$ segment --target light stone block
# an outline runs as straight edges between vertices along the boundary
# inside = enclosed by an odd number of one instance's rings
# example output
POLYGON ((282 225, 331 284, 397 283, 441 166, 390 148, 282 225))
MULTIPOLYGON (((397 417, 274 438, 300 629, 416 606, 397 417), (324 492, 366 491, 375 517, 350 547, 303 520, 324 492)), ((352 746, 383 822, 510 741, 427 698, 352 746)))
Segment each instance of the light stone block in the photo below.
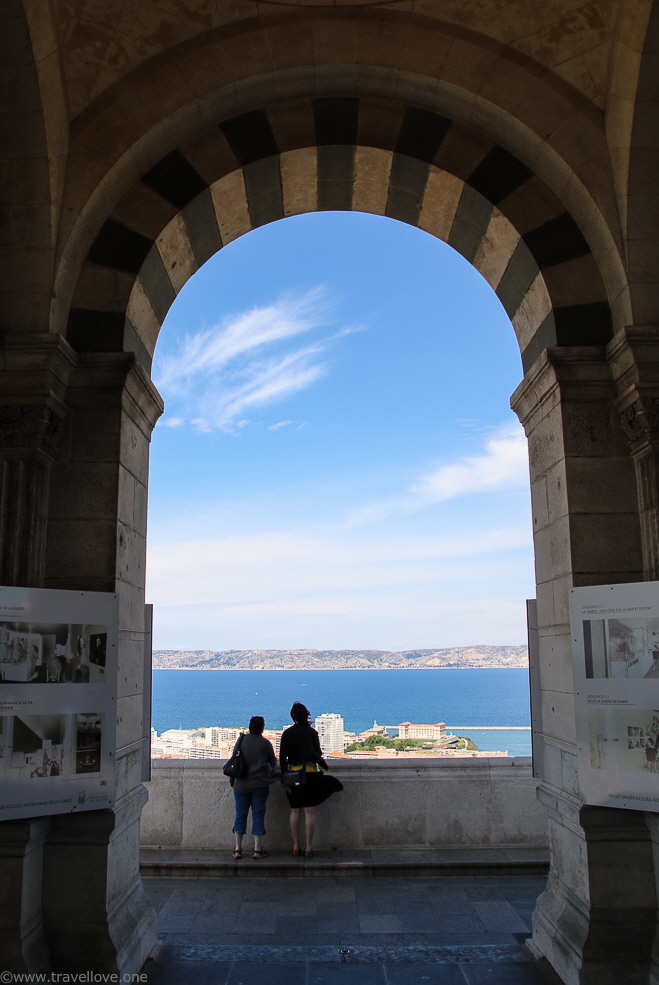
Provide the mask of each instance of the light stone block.
POLYGON ((136 330, 145 347, 151 356, 153 355, 161 326, 160 320, 153 309, 146 293, 138 278, 132 289, 126 310, 126 316, 136 330))
POLYGON ((118 697, 117 702, 117 726, 116 737, 117 747, 122 747, 142 738, 143 730, 143 702, 141 694, 118 697))
POLYGON ((376 148, 368 147, 357 147, 355 154, 355 176, 353 194, 353 210, 380 215, 384 215, 386 211, 389 181, 393 157, 393 153, 376 148))
POLYGON ((217 181, 211 187, 211 193, 222 240, 224 245, 251 230, 251 225, 242 170, 237 170, 217 181))
POLYGON ((152 781, 146 785, 149 793, 149 801, 142 813, 141 822, 141 843, 159 847, 176 847, 182 845, 184 779, 182 769, 163 771, 163 775, 156 784, 152 781))
POLYGON ((495 208, 484 236, 472 262, 474 266, 481 274, 495 291, 520 240, 520 235, 508 219, 495 208))
POLYGON ((197 265, 182 215, 178 213, 165 228, 156 239, 156 245, 160 254, 165 269, 176 294, 178 294, 188 280, 197 271, 197 265))
POLYGON ((447 243, 463 189, 463 182, 449 173, 432 167, 429 174, 419 220, 419 227, 447 243))
POLYGON ((574 694, 559 691, 543 690, 541 698, 543 727, 546 735, 568 742, 572 744, 576 743, 576 722, 574 700, 574 694))

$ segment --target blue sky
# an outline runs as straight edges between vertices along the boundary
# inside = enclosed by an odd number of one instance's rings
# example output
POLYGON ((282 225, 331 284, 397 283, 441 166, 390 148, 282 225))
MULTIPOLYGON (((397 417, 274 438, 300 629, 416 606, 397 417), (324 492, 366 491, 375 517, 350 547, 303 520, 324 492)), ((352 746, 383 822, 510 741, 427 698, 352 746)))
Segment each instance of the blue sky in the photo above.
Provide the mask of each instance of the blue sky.
POLYGON ((167 649, 326 648, 402 649, 525 642, 525 599, 534 595, 526 441, 508 400, 521 378, 520 357, 512 328, 494 293, 477 272, 452 249, 420 230, 386 218, 356 213, 315 213, 261 227, 228 245, 188 282, 168 314, 155 353, 153 376, 167 406, 152 439, 146 598, 155 605, 154 646, 167 649))

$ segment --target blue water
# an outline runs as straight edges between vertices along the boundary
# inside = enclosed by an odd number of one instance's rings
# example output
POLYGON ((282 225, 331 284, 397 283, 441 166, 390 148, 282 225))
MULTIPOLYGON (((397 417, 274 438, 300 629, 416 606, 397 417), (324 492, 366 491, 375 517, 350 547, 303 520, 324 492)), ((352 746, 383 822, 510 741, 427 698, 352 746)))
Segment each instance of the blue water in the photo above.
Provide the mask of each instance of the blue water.
MULTIPOLYGON (((380 725, 395 725, 404 721, 427 723, 443 721, 449 726, 530 726, 528 670, 524 669, 467 670, 354 670, 272 671, 154 670, 152 725, 159 734, 166 729, 218 725, 245 727, 251 715, 263 714, 267 728, 278 729, 290 725, 288 712, 293 701, 299 700, 306 704, 313 717, 325 713, 340 713, 344 719, 346 729, 357 733, 371 727, 375 719, 380 725)), ((512 755, 530 755, 530 731, 483 732, 461 729, 459 734, 470 735, 481 749, 506 750, 512 755)))

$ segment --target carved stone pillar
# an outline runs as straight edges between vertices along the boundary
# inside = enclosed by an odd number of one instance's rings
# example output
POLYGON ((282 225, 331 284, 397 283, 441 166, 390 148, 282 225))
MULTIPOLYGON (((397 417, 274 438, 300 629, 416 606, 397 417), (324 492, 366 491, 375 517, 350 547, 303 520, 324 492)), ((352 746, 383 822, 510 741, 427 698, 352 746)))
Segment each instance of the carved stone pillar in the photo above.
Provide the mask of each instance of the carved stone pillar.
POLYGON ((42 881, 44 844, 50 825, 50 817, 5 821, 0 826, 0 969, 21 972, 43 973, 50 970, 50 957, 44 934, 42 911, 42 881))
POLYGON ((647 985, 654 909, 653 887, 649 885, 650 841, 643 814, 599 808, 583 808, 579 797, 574 700, 575 691, 569 618, 569 591, 573 586, 637 581, 642 577, 642 555, 634 468, 614 405, 617 393, 604 349, 599 347, 550 348, 538 359, 510 401, 528 436, 537 588, 540 709, 533 713, 543 725, 534 735, 534 748, 540 747, 538 797, 547 812, 551 862, 547 890, 538 901, 533 920, 533 943, 569 985, 647 985))
POLYGON ((139 876, 139 819, 146 792, 141 780, 142 749, 149 722, 144 722, 144 588, 149 440, 163 405, 151 381, 131 353, 75 354, 66 342, 53 336, 6 337, 0 341, 0 374, 4 409, 0 411, 1 518, 0 523, 0 576, 6 583, 37 587, 116 592, 119 597, 119 634, 116 702, 117 726, 115 809, 71 814, 0 824, 0 883, 11 888, 13 920, 3 922, 5 967, 13 971, 41 971, 48 962, 53 972, 93 971, 123 974, 138 973, 155 942, 156 918, 139 876))
MULTIPOLYGON (((51 474, 66 415, 64 394, 76 359, 75 354, 64 340, 50 335, 5 335, 0 340, 0 572, 0 585, 38 587, 43 585, 51 474)), ((41 899, 44 841, 50 825, 50 818, 0 822, 0 884, 4 889, 0 963, 5 968, 33 972, 46 970, 49 960, 43 934, 41 899)))
POLYGON ((54 816, 45 847, 44 880, 44 919, 54 972, 80 972, 88 970, 129 974, 138 972, 156 941, 156 916, 143 889, 139 872, 139 821, 146 794, 142 781, 142 747, 149 729, 144 691, 144 594, 149 446, 152 431, 163 404, 149 377, 132 354, 118 353, 80 353, 67 390, 67 422, 51 484, 44 587, 116 592, 119 597, 115 810, 54 816))
POLYGON ((0 351, 0 386, 3 394, 0 409, 0 584, 38 587, 43 584, 51 470, 66 415, 64 395, 69 377, 75 363, 75 354, 64 340, 54 336, 16 336, 4 335, 0 351))
POLYGON ((635 466, 643 551, 643 580, 659 580, 659 331, 655 329, 627 328, 619 333, 608 346, 610 362, 614 372, 619 396, 616 404, 622 427, 627 437, 635 466))

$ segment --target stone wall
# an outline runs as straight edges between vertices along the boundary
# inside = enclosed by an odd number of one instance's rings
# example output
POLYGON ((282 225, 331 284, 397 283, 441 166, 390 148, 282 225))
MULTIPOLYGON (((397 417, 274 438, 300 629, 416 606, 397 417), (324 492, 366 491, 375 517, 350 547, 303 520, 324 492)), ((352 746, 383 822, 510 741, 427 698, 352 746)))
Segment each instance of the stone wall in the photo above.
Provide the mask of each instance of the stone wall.
MULTIPOLYGON (((530 757, 515 758, 429 760, 331 761, 331 772, 342 780, 345 789, 318 808, 315 847, 322 849, 402 849, 480 846, 545 846, 547 842, 547 820, 537 801, 530 757)), ((222 774, 223 761, 153 760, 152 779, 147 785, 150 799, 142 814, 141 846, 192 849, 226 849, 232 845, 233 797, 229 782, 222 774)), ((278 783, 271 789, 266 816, 267 846, 273 850, 289 848, 287 798, 278 783)))

